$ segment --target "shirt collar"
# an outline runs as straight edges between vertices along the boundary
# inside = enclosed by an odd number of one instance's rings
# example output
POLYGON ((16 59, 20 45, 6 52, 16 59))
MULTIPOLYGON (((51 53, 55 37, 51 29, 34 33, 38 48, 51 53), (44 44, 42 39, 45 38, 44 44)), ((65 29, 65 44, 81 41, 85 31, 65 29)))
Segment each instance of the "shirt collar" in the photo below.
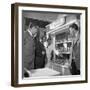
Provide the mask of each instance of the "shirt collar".
POLYGON ((27 30, 31 36, 33 36, 30 30, 29 29, 27 30))

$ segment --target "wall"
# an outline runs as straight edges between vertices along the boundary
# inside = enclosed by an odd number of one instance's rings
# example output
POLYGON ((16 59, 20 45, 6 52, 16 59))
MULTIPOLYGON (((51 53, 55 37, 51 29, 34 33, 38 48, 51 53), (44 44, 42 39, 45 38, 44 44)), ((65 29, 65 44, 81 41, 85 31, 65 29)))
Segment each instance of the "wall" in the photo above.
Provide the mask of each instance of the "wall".
MULTIPOLYGON (((38 90, 36 89, 43 90, 71 90, 69 89, 73 90, 71 89, 76 90, 84 90, 84 89, 88 90, 90 87, 90 77, 89 78, 89 83, 83 84, 79 84, 63 85, 47 86, 32 87, 30 88, 31 87, 19 88, 14 88, 10 86, 11 70, 10 71, 11 67, 11 3, 18 2, 35 3, 50 4, 66 5, 82 6, 89 6, 89 10, 90 8, 89 4, 88 4, 90 0, 1 0, 0 3, 0 90, 17 90, 15 89, 22 90, 38 90)), ((88 33, 90 33, 90 26, 89 29, 88 33)), ((90 43, 89 41, 88 45, 89 44, 88 46, 90 46, 90 43)), ((87 76, 90 76, 90 72, 90 70, 89 71, 89 75, 87 76)), ((89 16, 90 16, 90 12, 89 13, 88 17, 89 16)), ((89 49, 88 52, 90 49, 90 47, 87 49, 89 49)), ((90 62, 90 60, 88 62, 89 64, 90 62)), ((90 56, 89 55, 89 59, 90 59, 90 56)), ((88 19, 90 20, 90 17, 88 19)), ((89 37, 90 39, 90 34, 89 37)), ((89 67, 90 68, 90 64, 89 67)))

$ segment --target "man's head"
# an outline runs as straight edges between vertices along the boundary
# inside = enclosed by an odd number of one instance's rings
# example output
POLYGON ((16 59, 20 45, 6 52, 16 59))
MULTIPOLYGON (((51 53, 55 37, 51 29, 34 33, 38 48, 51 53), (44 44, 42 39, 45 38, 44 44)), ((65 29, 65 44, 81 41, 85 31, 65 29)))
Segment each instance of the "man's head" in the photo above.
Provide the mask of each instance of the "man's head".
POLYGON ((49 46, 50 44, 51 46, 52 40, 52 38, 50 34, 47 40, 49 46))
POLYGON ((38 36, 37 35, 38 30, 38 26, 36 24, 32 23, 30 23, 28 29, 29 27, 29 29, 34 37, 38 36))
POLYGON ((72 36, 78 32, 79 30, 78 25, 74 23, 73 24, 69 26, 70 33, 72 36))

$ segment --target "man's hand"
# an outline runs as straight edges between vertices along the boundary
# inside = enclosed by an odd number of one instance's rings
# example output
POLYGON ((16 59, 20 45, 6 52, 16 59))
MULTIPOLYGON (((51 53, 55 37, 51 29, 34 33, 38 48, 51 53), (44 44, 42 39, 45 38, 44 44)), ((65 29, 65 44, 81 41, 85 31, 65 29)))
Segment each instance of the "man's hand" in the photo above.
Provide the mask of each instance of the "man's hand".
POLYGON ((59 51, 58 50, 54 50, 54 53, 57 55, 59 55, 59 51))
POLYGON ((42 51, 42 55, 46 54, 45 53, 45 51, 42 51))

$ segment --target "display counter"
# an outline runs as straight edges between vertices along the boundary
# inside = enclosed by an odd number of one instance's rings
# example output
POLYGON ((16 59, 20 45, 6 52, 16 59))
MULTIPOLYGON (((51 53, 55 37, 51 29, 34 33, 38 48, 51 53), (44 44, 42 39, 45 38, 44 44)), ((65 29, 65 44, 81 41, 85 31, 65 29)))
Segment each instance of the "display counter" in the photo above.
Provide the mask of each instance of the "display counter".
POLYGON ((31 78, 32 77, 41 77, 44 76, 42 77, 47 76, 57 76, 61 74, 61 73, 55 70, 48 68, 43 68, 41 69, 36 69, 29 71, 28 72, 31 78))

